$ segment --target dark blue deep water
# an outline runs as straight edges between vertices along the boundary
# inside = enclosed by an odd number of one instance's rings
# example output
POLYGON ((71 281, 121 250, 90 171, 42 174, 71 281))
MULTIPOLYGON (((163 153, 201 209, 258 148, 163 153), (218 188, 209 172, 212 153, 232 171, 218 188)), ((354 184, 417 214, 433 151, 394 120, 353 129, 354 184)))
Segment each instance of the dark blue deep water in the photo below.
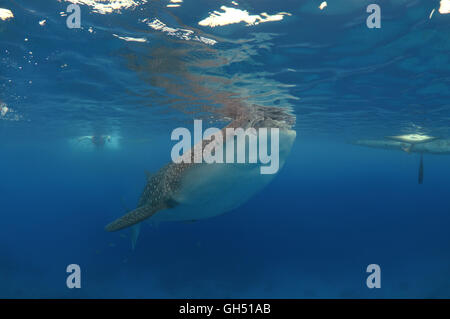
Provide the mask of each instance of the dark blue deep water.
POLYGON ((119 1, 0 0, 0 8, 9 9, 15 17, 0 22, 0 298, 357 298, 450 298, 450 155, 424 155, 424 184, 417 184, 418 154, 353 145, 351 141, 414 133, 450 139, 450 16, 444 9, 448 1, 380 0, 381 28, 368 29, 366 6, 376 1, 331 0, 322 11, 318 7, 322 1, 266 0, 226 1, 186 0, 182 2, 134 0, 121 9, 110 5, 119 1), (191 223, 175 222, 143 223, 135 251, 131 249, 129 230, 111 233, 104 230, 105 225, 135 207, 146 181, 145 171, 155 172, 170 159, 172 129, 182 126, 191 127, 193 119, 211 119, 210 125, 222 125, 216 111, 231 101, 248 105, 288 107, 295 113, 297 138, 284 167, 267 187, 238 208, 219 216, 191 223), (224 12, 230 8, 247 12, 249 21, 212 27, 202 23, 213 11, 224 12), (66 266, 77 263, 82 270, 81 289, 66 288, 66 266), (81 28, 68 29, 66 7, 72 2, 81 4, 81 28), (381 266, 381 289, 368 289, 366 268, 370 263, 381 266), (79 137, 110 134, 111 141, 99 147, 79 137))

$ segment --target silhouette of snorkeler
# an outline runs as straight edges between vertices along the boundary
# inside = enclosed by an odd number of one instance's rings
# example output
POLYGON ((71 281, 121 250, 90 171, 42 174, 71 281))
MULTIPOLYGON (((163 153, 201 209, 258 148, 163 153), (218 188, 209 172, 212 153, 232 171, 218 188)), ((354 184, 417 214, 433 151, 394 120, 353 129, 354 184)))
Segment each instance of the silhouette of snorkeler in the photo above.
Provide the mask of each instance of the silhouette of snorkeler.
POLYGON ((93 136, 84 136, 78 139, 78 142, 80 142, 84 140, 90 140, 95 146, 100 147, 104 146, 106 143, 107 142, 111 142, 111 136, 107 135, 95 135, 93 136))

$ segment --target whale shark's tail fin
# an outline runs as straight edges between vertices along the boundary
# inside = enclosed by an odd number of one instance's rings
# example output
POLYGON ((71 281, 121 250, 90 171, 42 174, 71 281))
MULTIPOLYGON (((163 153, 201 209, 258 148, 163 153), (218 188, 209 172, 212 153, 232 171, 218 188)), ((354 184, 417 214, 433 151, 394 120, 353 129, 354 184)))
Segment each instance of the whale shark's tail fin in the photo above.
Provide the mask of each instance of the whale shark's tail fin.
POLYGON ((138 238, 139 237, 141 224, 140 223, 131 227, 131 238, 132 250, 134 250, 135 249, 138 238))
POLYGON ((120 230, 134 225, 150 217, 162 208, 158 207, 155 207, 151 205, 147 205, 138 208, 128 213, 112 222, 105 227, 106 230, 111 232, 120 230))
MULTIPOLYGON (((140 233, 140 224, 137 224, 131 227, 131 242, 132 250, 134 250, 140 233)), ((127 207, 125 203, 125 201, 123 197, 121 197, 121 203, 125 210, 125 212, 130 211, 127 207)))
POLYGON ((420 159, 419 171, 418 182, 419 184, 423 184, 424 173, 423 160, 423 154, 421 154, 420 159))

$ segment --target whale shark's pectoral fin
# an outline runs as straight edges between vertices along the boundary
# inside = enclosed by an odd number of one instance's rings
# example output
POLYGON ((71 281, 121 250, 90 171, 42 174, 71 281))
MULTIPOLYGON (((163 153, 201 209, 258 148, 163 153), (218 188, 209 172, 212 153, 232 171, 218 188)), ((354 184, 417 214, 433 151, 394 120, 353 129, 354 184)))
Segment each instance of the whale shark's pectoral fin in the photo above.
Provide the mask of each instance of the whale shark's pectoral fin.
POLYGON ((138 238, 139 237, 141 224, 139 223, 131 227, 131 238, 132 250, 134 250, 135 249, 138 238))
POLYGON ((423 156, 423 155, 422 153, 420 159, 419 171, 418 182, 419 184, 423 184, 424 174, 423 156))

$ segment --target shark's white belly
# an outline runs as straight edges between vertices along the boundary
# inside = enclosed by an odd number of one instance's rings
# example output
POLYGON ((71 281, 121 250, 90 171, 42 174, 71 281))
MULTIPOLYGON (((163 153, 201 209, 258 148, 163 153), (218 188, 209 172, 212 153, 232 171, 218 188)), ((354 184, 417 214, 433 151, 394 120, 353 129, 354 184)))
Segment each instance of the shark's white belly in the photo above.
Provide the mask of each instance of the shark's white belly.
MULTIPOLYGON (((151 219, 157 221, 189 221, 213 217, 234 209, 246 202, 251 197, 262 189, 274 178, 276 174, 261 174, 260 169, 261 163, 256 164, 201 164, 189 170, 182 179, 181 186, 179 190, 172 199, 179 203, 176 207, 158 212, 151 219)), ((280 131, 280 142, 279 169, 281 169, 291 149, 296 135, 294 130, 285 131, 280 131)))

